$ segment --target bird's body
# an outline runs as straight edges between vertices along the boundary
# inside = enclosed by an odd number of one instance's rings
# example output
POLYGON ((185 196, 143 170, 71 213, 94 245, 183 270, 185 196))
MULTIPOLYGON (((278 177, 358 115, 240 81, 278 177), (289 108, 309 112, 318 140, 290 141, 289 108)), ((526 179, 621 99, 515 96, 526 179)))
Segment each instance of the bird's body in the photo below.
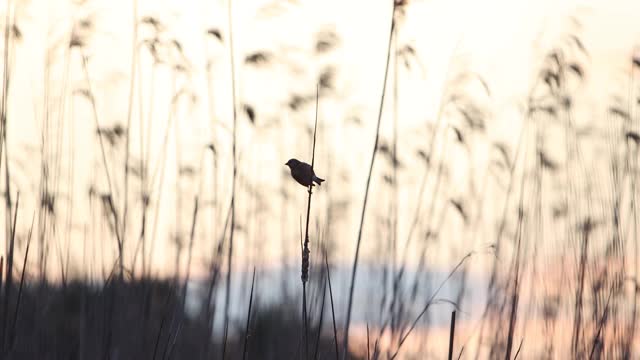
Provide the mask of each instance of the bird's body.
POLYGON ((300 184, 306 187, 313 186, 315 185, 314 182, 320 186, 324 180, 316 176, 312 168, 309 164, 300 161, 296 159, 291 159, 284 165, 289 166, 291 173, 292 177, 300 184))

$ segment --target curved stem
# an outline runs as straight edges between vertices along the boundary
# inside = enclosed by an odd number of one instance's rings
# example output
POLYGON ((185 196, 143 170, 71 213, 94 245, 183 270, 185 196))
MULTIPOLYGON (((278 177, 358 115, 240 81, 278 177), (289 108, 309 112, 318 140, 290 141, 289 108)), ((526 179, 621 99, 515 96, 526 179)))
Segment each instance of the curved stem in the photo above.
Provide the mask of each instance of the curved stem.
POLYGON ((346 326, 344 336, 342 354, 342 359, 345 359, 348 351, 348 339, 352 307, 356 273, 357 269, 363 228, 369 191, 373 168, 377 151, 379 139, 379 133, 382 115, 383 106, 385 97, 391 48, 395 23, 393 10, 390 29, 386 63, 381 97, 380 102, 375 138, 369 170, 366 185, 361 216, 357 240, 356 249, 352 270, 346 318, 346 326))

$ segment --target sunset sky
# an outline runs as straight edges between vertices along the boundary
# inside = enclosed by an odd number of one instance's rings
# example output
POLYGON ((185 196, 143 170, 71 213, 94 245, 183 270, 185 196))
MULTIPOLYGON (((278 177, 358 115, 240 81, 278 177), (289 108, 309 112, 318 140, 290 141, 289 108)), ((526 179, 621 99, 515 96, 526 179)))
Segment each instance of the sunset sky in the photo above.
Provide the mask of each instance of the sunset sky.
MULTIPOLYGON (((240 239, 266 233, 272 234, 246 255, 255 258, 257 250, 266 266, 280 260, 284 238, 293 244, 289 254, 294 259, 299 217, 304 209, 306 193, 283 174, 283 164, 291 157, 309 159, 310 139, 306 129, 312 125, 314 108, 311 103, 295 114, 286 107, 292 93, 313 96, 318 74, 328 67, 334 68, 334 91, 322 97, 319 106, 319 134, 316 170, 328 180, 316 193, 319 230, 327 224, 323 210, 329 197, 350 202, 334 239, 340 261, 349 262, 352 256, 381 92, 391 7, 388 1, 329 1, 238 1, 233 4, 233 31, 236 68, 240 171, 260 193, 267 213, 250 225, 254 234, 240 234, 240 239), (335 31, 339 42, 334 51, 314 57, 314 39, 320 31, 335 31), (270 55, 267 65, 246 65, 242 59, 260 50, 270 55), (279 195, 282 180, 291 196, 283 224, 279 195), (241 107, 246 103, 256 110, 255 126, 248 121, 241 107)), ((399 157, 404 166, 400 171, 399 238, 405 240, 418 200, 429 204, 430 189, 422 200, 415 199, 424 172, 415 152, 427 149, 430 129, 436 122, 444 90, 463 73, 472 79, 463 87, 487 113, 487 133, 468 158, 459 146, 442 147, 443 141, 436 140, 435 152, 444 151, 449 159, 444 191, 452 198, 467 198, 474 187, 478 191, 490 154, 485 143, 504 142, 514 151, 522 123, 522 113, 529 91, 548 52, 572 34, 579 36, 589 54, 580 58, 586 77, 577 92, 576 120, 597 127, 614 95, 626 94, 632 54, 640 36, 636 18, 640 5, 637 1, 417 1, 409 3, 406 17, 398 26, 398 48, 409 43, 417 52, 409 67, 398 67, 398 115, 399 157), (491 92, 487 96, 474 76, 483 79, 491 92)), ((21 192, 22 214, 31 214, 36 206, 47 55, 51 64, 49 89, 53 132, 63 123, 57 148, 61 153, 60 193, 74 196, 71 242, 83 237, 83 227, 88 223, 86 194, 93 180, 102 191, 106 185, 89 102, 73 91, 87 87, 79 50, 62 47, 79 21, 88 17, 92 22, 83 51, 88 57, 88 68, 101 126, 126 125, 130 79, 133 13, 131 1, 74 1, 17 1, 15 14, 23 38, 14 43, 11 72, 9 139, 15 187, 21 192), (65 114, 59 114, 58 97, 65 92, 65 114), (66 55, 69 61, 69 83, 63 82, 66 55), (68 177, 73 159, 73 177, 68 177)), ((185 88, 194 95, 192 103, 184 97, 173 118, 179 124, 169 132, 163 198, 151 197, 161 202, 156 263, 160 273, 173 258, 174 248, 169 239, 175 231, 175 137, 178 133, 181 165, 200 169, 209 155, 202 149, 214 140, 219 156, 220 210, 228 205, 231 174, 230 159, 231 98, 228 47, 227 3, 218 1, 138 1, 138 17, 155 16, 163 25, 161 39, 181 42, 190 75, 179 77, 176 88, 185 88), (209 108, 205 64, 211 62, 212 102, 209 108), (213 27, 221 32, 223 45, 204 33, 213 27)), ((171 75, 166 66, 158 66, 152 116, 151 167, 160 156, 169 113, 171 75)), ((462 243, 464 235, 452 230, 450 238, 462 251, 435 257, 432 261, 448 268, 464 251, 480 250, 492 243, 490 235, 502 205, 502 195, 487 195, 489 215, 484 217, 486 236, 480 241, 462 243)), ((141 51, 132 115, 137 120, 141 111, 137 97, 142 88, 144 112, 148 113, 152 63, 148 51, 141 51)), ((193 199, 198 190, 211 184, 210 169, 205 166, 203 179, 184 180, 182 232, 187 234, 193 199)), ((390 144, 393 106, 390 84, 381 125, 381 140, 390 144)), ((376 232, 375 209, 386 209, 388 199, 381 195, 372 199, 365 228, 370 237, 376 232)), ((131 129, 132 158, 140 158, 139 123, 135 120, 131 129)), ((139 41, 153 36, 149 25, 139 25, 139 41)), ((385 162, 379 158, 373 175, 379 178, 385 171, 385 162)), ((256 200, 240 194, 240 206, 254 206, 256 200)), ((25 233, 31 218, 27 215, 19 219, 19 227, 25 233)), ((446 122, 457 122, 446 108, 442 115, 446 122)), ((372 181, 374 194, 384 185, 380 179, 372 181)), ((202 238, 213 225, 202 222, 202 238)), ((202 253, 208 248, 208 239, 200 239, 202 253)), ((167 53, 172 60, 180 57, 170 48, 167 53)), ((131 227, 129 237, 134 240, 138 230, 131 227)), ((447 220, 453 230, 460 220, 447 220)), ((224 214, 218 216, 218 229, 223 225, 224 214)), ((240 248, 254 246, 240 240, 240 248)), ((78 263, 82 257, 80 251, 73 256, 78 263)), ((104 251, 113 252, 115 248, 107 244, 104 251)), ((69 202, 61 201, 58 205, 65 209, 69 202)), ((119 172, 123 166, 111 163, 119 172)), ((120 184, 122 175, 113 175, 120 184)))
MULTIPOLYGON (((615 322, 603 325, 609 338, 626 325, 640 270, 638 228, 636 179, 640 146, 640 0, 483 0, 409 0, 397 16, 395 31, 389 44, 393 2, 378 0, 208 0, 11 0, 8 13, 0 4, 0 24, 11 18, 15 26, 10 42, 7 147, 12 198, 19 196, 16 250, 21 260, 33 218, 35 236, 26 275, 47 269, 50 281, 66 276, 105 281, 118 261, 118 243, 114 228, 124 229, 124 264, 134 275, 191 280, 188 288, 197 295, 215 257, 226 251, 229 231, 224 232, 233 188, 233 134, 235 125, 238 173, 235 179, 234 280, 230 282, 233 316, 243 316, 250 272, 257 267, 261 280, 255 293, 282 300, 300 291, 300 243, 307 206, 307 191, 293 180, 284 165, 291 157, 310 162, 317 84, 320 88, 314 170, 327 181, 314 189, 309 226, 312 272, 321 268, 321 248, 328 249, 340 322, 345 311, 382 95, 384 90, 379 136, 364 219, 355 302, 353 336, 362 340, 367 325, 380 326, 389 289, 389 270, 405 275, 398 290, 408 318, 419 314, 426 299, 440 305, 428 312, 431 327, 419 328, 407 347, 418 348, 426 330, 444 340, 452 303, 459 311, 459 341, 474 350, 487 300, 507 301, 511 290, 519 295, 517 334, 533 341, 558 331, 563 352, 572 336, 566 329, 577 308, 586 317, 603 312, 603 296, 616 292, 615 322), (556 59, 564 65, 556 90, 543 77, 556 59), (584 305, 573 301, 577 281, 586 294, 584 305), (554 316, 562 325, 549 330, 548 311, 554 316), (383 90, 388 49, 390 56, 387 85, 383 90), (497 294, 489 293, 493 268, 497 294), (125 134, 129 129, 128 160, 125 134), (151 273, 139 272, 144 263, 151 273), (443 282, 442 293, 432 293, 443 282)), ((598 321, 584 320, 583 344, 589 343, 598 321)), ((191 312, 204 297, 194 296, 186 300, 191 312)), ((493 328, 505 332, 499 312, 493 328)), ((5 194, 5 171, 1 171, 0 188, 5 194)))

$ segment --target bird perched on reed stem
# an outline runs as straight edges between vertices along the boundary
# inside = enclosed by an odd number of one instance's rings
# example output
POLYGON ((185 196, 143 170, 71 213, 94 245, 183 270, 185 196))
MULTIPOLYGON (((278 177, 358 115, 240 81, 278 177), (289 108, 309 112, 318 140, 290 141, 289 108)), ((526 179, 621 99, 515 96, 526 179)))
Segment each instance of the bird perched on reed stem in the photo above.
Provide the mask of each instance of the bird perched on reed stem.
POLYGON ((296 159, 290 159, 285 165, 289 167, 291 172, 292 177, 300 184, 306 187, 313 186, 315 185, 314 182, 320 186, 324 179, 319 178, 314 172, 312 168, 309 164, 300 161, 296 159))

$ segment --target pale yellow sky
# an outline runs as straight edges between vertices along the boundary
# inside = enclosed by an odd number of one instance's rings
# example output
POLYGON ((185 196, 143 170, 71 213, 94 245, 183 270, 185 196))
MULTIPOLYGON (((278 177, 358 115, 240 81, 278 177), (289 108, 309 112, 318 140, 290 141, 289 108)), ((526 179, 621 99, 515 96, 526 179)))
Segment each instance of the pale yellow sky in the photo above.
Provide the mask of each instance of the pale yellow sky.
MULTIPOLYGON (((299 218, 303 213, 306 193, 285 177, 285 185, 292 197, 284 213, 278 196, 284 161, 291 157, 309 158, 309 139, 300 123, 312 124, 313 105, 296 114, 284 109, 291 93, 313 94, 317 75, 328 65, 336 66, 335 92, 321 100, 317 168, 329 180, 315 195, 319 223, 311 225, 326 228, 325 210, 329 192, 333 199, 352 202, 340 219, 332 241, 338 246, 337 259, 348 262, 352 259, 383 75, 390 6, 389 1, 241 1, 233 3, 234 33, 238 102, 251 104, 256 108, 258 128, 251 126, 243 115, 239 121, 238 136, 241 171, 263 195, 265 213, 257 219, 241 221, 254 232, 238 234, 238 249, 253 262, 276 265, 286 242, 294 245, 286 251, 295 262, 299 218), (336 31, 340 40, 337 50, 321 57, 312 57, 314 35, 323 28, 336 31), (273 60, 262 69, 241 64, 241 58, 258 50, 271 52, 273 60), (344 121, 354 116, 361 120, 359 127, 344 121)), ((434 124, 446 81, 468 71, 481 75, 491 90, 491 97, 479 97, 489 114, 486 137, 478 140, 470 157, 457 144, 443 148, 450 160, 442 197, 468 198, 472 187, 480 188, 484 168, 490 156, 488 144, 504 141, 514 151, 522 121, 520 112, 544 55, 570 32, 580 34, 590 54, 583 59, 587 79, 580 91, 578 121, 593 121, 603 114, 613 94, 626 87, 631 50, 640 39, 640 28, 633 14, 640 13, 638 1, 558 1, 459 0, 410 2, 406 19, 399 29, 399 43, 413 43, 421 65, 413 63, 411 70, 399 69, 399 111, 400 157, 407 166, 400 172, 400 240, 404 243, 417 201, 424 201, 423 214, 427 216, 434 179, 430 178, 425 199, 415 199, 423 171, 414 153, 419 149, 427 150, 428 136, 425 124, 434 124), (580 28, 567 20, 571 14, 580 19, 580 28)), ((55 102, 63 87, 64 51, 54 45, 67 38, 74 22, 91 13, 96 28, 88 43, 89 69, 102 126, 126 123, 130 69, 132 12, 130 1, 88 1, 82 8, 62 0, 19 1, 17 22, 23 34, 13 58, 9 137, 15 186, 22 194, 21 214, 31 214, 37 202, 36 194, 40 164, 39 147, 43 117, 44 73, 47 52, 51 55, 51 93, 55 102)), ((179 40, 193 72, 189 81, 178 80, 194 92, 198 99, 189 109, 184 101, 174 117, 179 127, 170 132, 163 198, 151 200, 161 201, 155 271, 173 273, 174 246, 167 239, 175 230, 175 133, 180 134, 182 164, 199 168, 203 149, 214 133, 220 160, 221 207, 229 202, 231 109, 229 64, 226 46, 205 39, 204 31, 215 26, 228 40, 226 1, 139 1, 138 17, 155 16, 166 25, 162 38, 179 40), (216 127, 212 130, 206 101, 207 81, 203 67, 211 60, 216 127)), ((69 97, 73 90, 85 86, 80 57, 75 50, 71 57, 65 116, 58 117, 55 104, 51 124, 64 124, 60 148, 64 152, 59 183, 61 194, 74 193, 73 243, 82 242, 84 224, 90 224, 85 196, 91 180, 103 174, 92 119, 86 99, 69 97), (75 169, 72 184, 68 175, 72 151, 75 169)), ((153 118, 152 165, 160 154, 168 113, 171 77, 165 66, 157 72, 153 118)), ((447 243, 433 261, 446 267, 464 252, 489 245, 497 210, 484 219, 487 234, 484 239, 467 242, 465 234, 458 231, 459 219, 448 219, 449 239, 459 251, 450 252, 447 243)), ((385 212, 389 202, 379 178, 386 168, 384 160, 378 157, 364 238, 376 238, 380 226, 375 217, 385 212)), ((193 198, 200 186, 199 180, 184 180, 182 234, 187 234, 193 198)), ((199 268, 211 252, 210 224, 203 220, 196 246, 196 263, 199 268)), ((147 51, 141 56, 145 113, 148 109, 151 67, 147 51)), ((134 159, 139 157, 138 101, 133 109, 132 145, 134 159)), ((390 100, 385 105, 381 138, 389 143, 392 131, 390 100)), ((132 214, 128 238, 132 253, 140 218, 132 214)), ((255 200, 243 193, 239 194, 241 220, 255 200)), ((501 196, 495 194, 485 207, 501 208, 501 196)), ((115 255, 115 242, 100 245, 108 256, 115 255)), ((29 226, 30 215, 19 218, 22 232, 29 226)), ((150 30, 141 28, 140 39, 150 37, 150 30)), ((375 255, 374 244, 369 244, 365 256, 375 255)), ((72 254, 74 262, 81 263, 82 251, 72 254)), ((61 214, 69 205, 61 201, 61 214)), ((205 184, 211 184, 207 167, 205 184)), ((435 149, 442 149, 442 136, 435 149)), ((210 199, 210 191, 200 195, 210 199)), ((61 236, 61 245, 69 240, 61 236)), ((204 211, 202 217, 214 216, 204 211)))

